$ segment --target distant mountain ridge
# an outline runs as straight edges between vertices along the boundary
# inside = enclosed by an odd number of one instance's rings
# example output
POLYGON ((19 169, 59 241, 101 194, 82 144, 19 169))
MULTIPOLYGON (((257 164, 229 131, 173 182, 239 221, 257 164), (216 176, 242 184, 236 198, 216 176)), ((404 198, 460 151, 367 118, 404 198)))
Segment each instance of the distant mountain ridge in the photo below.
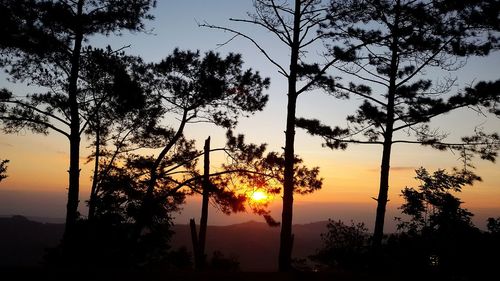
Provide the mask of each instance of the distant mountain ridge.
POLYGON ((65 219, 61 217, 62 218, 56 217, 48 217, 34 216, 14 215, 0 215, 0 219, 6 218, 19 217, 23 217, 29 220, 30 221, 42 223, 59 224, 61 224, 65 222, 65 219))
MULTIPOLYGON (((207 232, 207 257, 211 258, 213 251, 220 251, 227 257, 235 257, 240 263, 241 271, 276 271, 277 265, 280 227, 270 227, 264 222, 249 221, 247 222, 224 226, 209 226, 207 232)), ((46 248, 56 246, 62 237, 64 225, 60 223, 37 222, 22 216, 14 216, 10 217, 0 217, 0 266, 35 266, 41 262, 46 248)), ((296 224, 293 229, 295 237, 293 256, 298 257, 306 257, 314 252, 321 244, 320 233, 325 232, 327 221, 304 224, 296 224)), ((174 235, 171 242, 174 249, 184 246, 192 253, 192 246, 189 226, 179 224, 173 226, 174 235)), ((43 222, 43 218, 34 218, 43 222)))
POLYGON ((58 223, 42 223, 30 220, 23 216, 16 215, 8 218, 4 217, 0 218, 0 266, 31 266, 38 265, 42 260, 46 248, 55 246, 59 243, 63 233, 64 228, 64 224, 58 223))

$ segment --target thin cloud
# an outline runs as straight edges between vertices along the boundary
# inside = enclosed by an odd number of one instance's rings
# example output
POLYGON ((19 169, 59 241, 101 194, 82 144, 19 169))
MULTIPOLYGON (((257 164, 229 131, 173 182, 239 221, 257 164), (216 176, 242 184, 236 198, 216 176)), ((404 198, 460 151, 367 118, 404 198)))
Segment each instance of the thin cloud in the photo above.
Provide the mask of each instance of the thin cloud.
MULTIPOLYGON (((418 168, 411 166, 393 166, 395 167, 390 167, 390 170, 394 172, 414 171, 415 170, 418 168)), ((376 168, 378 169, 368 169, 369 172, 380 172, 380 169, 376 168)))
POLYGON ((15 146, 9 143, 4 142, 0 142, 0 146, 14 147, 15 146))

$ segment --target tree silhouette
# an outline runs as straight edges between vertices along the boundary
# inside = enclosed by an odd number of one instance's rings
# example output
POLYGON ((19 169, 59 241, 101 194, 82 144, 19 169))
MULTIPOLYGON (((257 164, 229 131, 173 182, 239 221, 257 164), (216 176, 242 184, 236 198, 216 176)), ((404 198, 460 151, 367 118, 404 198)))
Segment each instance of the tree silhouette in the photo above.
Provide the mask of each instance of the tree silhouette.
POLYGON ((7 162, 8 164, 9 160, 0 160, 0 182, 4 180, 4 179, 8 177, 6 173, 7 169, 7 162))
POLYGON ((466 91, 465 97, 471 96, 488 97, 488 98, 481 99, 481 105, 486 108, 487 108, 489 112, 496 115, 497 117, 500 116, 500 80, 492 82, 487 82, 483 81, 479 82, 472 87, 465 88, 465 93, 466 91))
MULTIPOLYGON (((96 192, 93 203, 95 208, 92 220, 86 221, 81 232, 85 233, 90 231, 92 235, 83 235, 82 240, 89 241, 90 245, 81 249, 82 254, 90 252, 91 256, 96 255, 107 255, 117 254, 116 260, 124 262, 119 266, 136 266, 141 265, 146 267, 158 265, 166 266, 175 261, 170 260, 171 251, 169 242, 172 235, 171 227, 174 212, 178 212, 185 200, 186 193, 172 191, 173 187, 178 186, 168 173, 168 171, 190 153, 196 151, 193 147, 193 142, 183 140, 183 144, 178 143, 176 151, 167 155, 168 160, 158 168, 160 174, 156 189, 150 200, 150 224, 141 234, 141 239, 137 240, 136 231, 136 222, 141 214, 141 209, 149 182, 148 175, 155 159, 151 156, 143 155, 124 151, 133 150, 137 145, 128 139, 121 144, 115 143, 117 150, 108 152, 108 148, 103 149, 100 159, 96 192)), ((137 129, 128 135, 139 133, 137 129)), ((100 260, 99 256, 97 259, 90 259, 91 262, 100 260)), ((190 167, 188 163, 182 167, 190 167)), ((129 131, 134 129, 128 126, 129 131)))
POLYGON ((443 142, 446 135, 430 128, 427 123, 433 118, 459 108, 483 105, 492 107, 499 100, 498 91, 484 85, 498 84, 498 82, 476 84, 481 90, 477 91, 472 87, 443 99, 455 83, 454 79, 447 79, 435 85, 423 73, 424 69, 440 68, 446 71, 452 71, 463 66, 459 58, 474 55, 487 55, 491 49, 497 49, 496 18, 490 11, 499 7, 481 1, 455 5, 449 1, 422 2, 397 0, 399 1, 331 1, 329 10, 332 15, 341 6, 348 6, 358 10, 361 5, 363 11, 351 17, 340 18, 333 15, 321 31, 328 40, 352 42, 348 44, 364 43, 363 48, 357 50, 356 60, 348 64, 334 65, 337 69, 369 85, 350 83, 346 85, 338 81, 327 86, 332 94, 342 98, 356 96, 363 101, 356 113, 348 117, 349 129, 327 127, 317 120, 299 119, 297 125, 305 129, 311 134, 323 137, 327 147, 345 149, 349 143, 366 144, 379 144, 383 146, 380 175, 380 182, 373 242, 375 248, 381 245, 388 192, 392 145, 396 143, 410 143, 428 145, 441 150, 452 148, 459 149, 465 161, 470 160, 470 153, 478 153, 485 159, 494 160, 500 143, 498 133, 488 134, 479 130, 475 136, 463 138, 461 143, 452 144, 443 142), (397 139, 400 131, 416 137, 413 139, 397 139))
POLYGON ((463 202, 453 194, 461 192, 462 188, 481 179, 469 170, 453 170, 451 174, 443 170, 437 170, 431 174, 425 168, 421 168, 416 171, 416 179, 420 181, 418 188, 407 187, 402 190, 402 195, 405 201, 400 208, 403 214, 408 216, 409 220, 399 218, 398 230, 402 231, 401 239, 414 246, 417 263, 424 269, 430 266, 440 272, 447 273, 447 276, 477 276, 481 274, 478 269, 491 262, 489 257, 485 256, 487 247, 494 246, 482 243, 481 233, 473 224, 471 220, 473 214, 461 206, 463 202))
POLYGON ((95 201, 98 191, 99 176, 101 176, 99 165, 110 166, 117 155, 124 149, 132 149, 130 141, 135 140, 136 146, 141 143, 140 139, 147 137, 146 128, 157 122, 163 113, 154 98, 149 95, 150 77, 144 74, 148 66, 138 57, 127 56, 122 52, 112 51, 109 47, 105 50, 99 49, 91 50, 85 63, 82 72, 82 79, 90 85, 84 90, 88 92, 89 102, 83 103, 80 109, 83 113, 82 118, 85 122, 84 126, 86 135, 92 140, 91 147, 95 150, 88 158, 88 162, 94 161, 94 170, 90 198, 88 202, 89 210, 87 219, 92 220, 95 213, 95 201), (110 155, 108 164, 100 161, 100 156, 110 155), (116 146, 114 151, 110 151, 107 144, 112 141, 116 146))
POLYGON ((245 189, 238 194, 236 188, 230 188, 230 185, 234 185, 235 181, 239 183, 239 179, 233 179, 235 174, 241 177, 259 177, 261 182, 267 182, 271 176, 254 170, 250 167, 256 159, 261 158, 265 150, 265 145, 256 146, 252 144, 248 145, 244 143, 244 136, 240 135, 236 137, 232 136, 232 131, 229 130, 227 134, 228 141, 225 148, 214 150, 224 150, 234 162, 227 165, 222 166, 223 170, 214 174, 210 173, 210 155, 213 151, 210 146, 210 137, 205 140, 203 155, 203 173, 199 184, 195 187, 202 196, 202 203, 199 230, 197 234, 195 219, 190 219, 190 226, 194 252, 195 264, 196 270, 203 270, 206 265, 206 258, 205 251, 208 220, 208 210, 210 198, 223 213, 228 214, 245 211, 245 202, 247 195, 245 189))
POLYGON ((500 234, 500 217, 496 218, 488 218, 487 223, 487 228, 489 232, 496 234, 500 234))
MULTIPOLYGON (((258 72, 254 72, 250 69, 242 70, 243 62, 240 55, 230 53, 224 58, 213 52, 208 52, 203 56, 198 52, 176 50, 169 56, 149 69, 154 81, 152 86, 153 90, 151 94, 155 96, 167 113, 164 117, 177 116, 179 120, 177 129, 165 128, 158 126, 151 128, 151 134, 157 137, 149 141, 157 148, 161 148, 160 152, 155 158, 149 169, 147 188, 136 223, 139 232, 151 223, 151 209, 153 205, 153 195, 158 184, 165 180, 160 178, 161 167, 179 163, 179 165, 174 165, 172 171, 185 165, 192 167, 193 163, 188 162, 193 158, 193 154, 200 154, 193 151, 193 142, 184 139, 183 135, 186 124, 197 122, 208 122, 226 128, 235 126, 240 115, 250 114, 263 108, 268 98, 263 92, 269 85, 269 79, 261 77, 258 72), (170 153, 176 153, 181 147, 190 157, 181 156, 177 159, 170 159, 165 157, 170 153)), ((179 172, 179 176, 192 174, 192 169, 185 172, 179 172)))
MULTIPOLYGON (((180 140, 176 145, 177 147, 167 154, 158 171, 158 181, 153 194, 150 207, 153 213, 148 226, 143 229, 139 245, 145 237, 153 235, 157 237, 164 226, 169 224, 172 214, 179 210, 186 195, 203 194, 202 213, 198 234, 194 218, 190 222, 195 253, 195 267, 203 270, 206 257, 204 252, 209 202, 225 214, 249 210, 264 217, 270 226, 278 224, 271 216, 266 204, 249 204, 248 197, 252 189, 257 188, 271 194, 280 194, 283 181, 283 157, 273 152, 264 155, 266 145, 246 144, 243 135, 234 136, 230 129, 227 134, 227 142, 224 147, 212 148, 206 146, 205 152, 200 152, 187 145, 181 146, 180 140), (202 172, 197 171, 195 167, 200 157, 205 157, 205 162, 212 153, 225 153, 228 162, 221 165, 219 169, 212 171, 206 169, 202 172)), ((112 153, 101 157, 105 163, 113 162, 112 166, 102 165, 96 204, 96 219, 118 225, 137 221, 146 192, 148 181, 148 168, 155 158, 120 152, 117 156, 112 153)), ((300 164, 302 160, 296 159, 297 169, 295 175, 297 182, 297 192, 304 194, 309 193, 321 187, 321 181, 318 177, 318 168, 310 169, 300 164)), ((131 150, 124 147, 124 151, 131 150)))
MULTIPOLYGON (((0 158, 0 182, 6 178, 8 177, 6 173, 7 169, 7 162, 8 164, 9 160, 1 160, 0 158)), ((0 89, 0 101, 4 99, 5 98, 10 96, 10 92, 9 92, 5 89, 0 89)), ((3 114, 6 110, 6 106, 2 103, 0 103, 0 114, 3 114)))
POLYGON ((83 67, 82 62, 87 56, 86 43, 89 37, 98 34, 106 35, 119 34, 122 30, 139 31, 144 30, 143 20, 154 18, 147 12, 156 4, 153 0, 93 1, 38 1, 0 1, 0 10, 2 14, 2 22, 6 23, 0 45, 3 54, 2 65, 6 67, 11 78, 15 81, 27 81, 29 84, 47 88, 47 93, 30 95, 26 97, 10 97, 2 102, 14 105, 2 118, 8 130, 13 131, 26 127, 37 133, 47 133, 50 129, 68 137, 70 148, 69 183, 65 235, 65 241, 71 237, 78 215, 80 138, 83 131, 80 108, 86 97, 80 76, 83 67))
MULTIPOLYGON (((238 37, 242 37, 250 41, 278 71, 287 81, 287 105, 284 156, 283 183, 283 206, 280 237, 279 266, 279 271, 290 271, 292 267, 291 259, 293 244, 292 224, 293 214, 293 195, 296 184, 294 180, 296 155, 294 151, 297 98, 301 94, 317 88, 321 85, 332 83, 333 78, 324 74, 335 62, 351 59, 351 51, 358 47, 352 46, 336 47, 336 52, 331 56, 326 56, 325 63, 307 62, 307 50, 318 44, 324 35, 315 33, 320 25, 326 21, 326 10, 321 4, 321 0, 291 1, 254 0, 255 13, 249 13, 248 19, 229 19, 233 21, 254 25, 271 33, 286 47, 289 54, 289 61, 283 64, 273 57, 272 52, 263 48, 260 43, 252 37, 234 29, 208 24, 201 24, 201 26, 231 32, 234 36, 228 42, 238 37)), ((346 16, 348 11, 339 8, 338 15, 346 16)))
POLYGON ((327 226, 328 232, 320 234, 323 242, 322 248, 318 250, 315 254, 310 257, 313 261, 316 261, 322 263, 332 268, 353 269, 359 269, 365 265, 364 258, 365 260, 369 242, 368 230, 363 223, 355 223, 351 221, 351 225, 347 225, 340 221, 329 220, 327 226))
MULTIPOLYGON (((167 247, 170 235, 168 231, 173 213, 180 210, 186 195, 197 194, 203 194, 202 212, 199 235, 197 234, 194 218, 191 222, 193 234, 195 254, 195 265, 197 269, 204 269, 205 259, 204 249, 207 225, 209 199, 221 211, 228 214, 235 212, 245 211, 246 190, 236 189, 231 188, 235 181, 243 177, 250 178, 254 181, 263 182, 272 179, 272 174, 264 174, 253 168, 256 161, 260 160, 265 149, 265 145, 245 144, 242 134, 234 138, 230 130, 227 135, 229 144, 222 148, 211 148, 207 144, 203 153, 194 149, 192 141, 179 140, 175 149, 168 153, 158 170, 158 181, 150 201, 151 217, 148 226, 144 227, 137 247, 141 248, 145 252, 151 250, 153 254, 156 247, 167 247), (222 166, 222 170, 211 172, 205 168, 202 174, 196 170, 197 160, 202 156, 208 159, 209 154, 222 151, 234 162, 222 166), (152 237, 161 238, 163 234, 164 238, 156 243, 144 245, 144 241, 150 241, 152 237)), ((102 165, 96 200, 96 217, 98 222, 107 222, 113 225, 126 225, 138 221, 148 186, 149 167, 155 162, 153 157, 146 157, 129 153, 125 155, 111 156, 115 157, 112 166, 102 165)), ((138 257, 149 256, 141 253, 138 257)), ((111 163, 110 159, 105 162, 111 163)))
MULTIPOLYGON (((269 202, 252 203, 249 197, 256 190, 264 191, 269 195, 275 195, 281 193, 283 181, 284 158, 273 151, 264 155, 265 145, 246 144, 243 135, 233 136, 232 131, 228 131, 226 147, 221 149, 210 149, 210 137, 205 142, 204 153, 204 166, 203 173, 200 177, 201 184, 197 184, 202 188, 197 192, 202 194, 202 203, 199 233, 196 232, 196 225, 194 219, 190 220, 191 233, 195 255, 195 269, 202 270, 206 265, 205 247, 209 200, 212 199, 212 203, 225 214, 229 214, 244 211, 248 208, 254 213, 263 216, 270 227, 281 225, 271 215, 267 208, 269 202), (222 164, 222 170, 210 173, 210 153, 216 150, 224 150, 232 161, 222 164)), ((303 160, 296 158, 295 163, 296 169, 293 177, 296 182, 296 194, 307 194, 321 188, 323 180, 318 177, 319 171, 317 167, 311 169, 301 164, 303 160)))
POLYGON ((451 234, 456 228, 472 226, 471 218, 472 214, 468 210, 461 208, 461 200, 450 193, 453 192, 461 192, 462 188, 467 185, 471 185, 476 181, 482 180, 472 172, 468 170, 454 170, 452 174, 448 174, 445 170, 438 170, 431 174, 424 168, 421 168, 416 170, 417 178, 421 183, 417 189, 410 187, 405 187, 401 194, 406 202, 400 208, 403 214, 410 216, 410 221, 402 221, 398 226, 399 229, 403 229, 408 232, 417 233, 431 229, 445 231, 451 234))

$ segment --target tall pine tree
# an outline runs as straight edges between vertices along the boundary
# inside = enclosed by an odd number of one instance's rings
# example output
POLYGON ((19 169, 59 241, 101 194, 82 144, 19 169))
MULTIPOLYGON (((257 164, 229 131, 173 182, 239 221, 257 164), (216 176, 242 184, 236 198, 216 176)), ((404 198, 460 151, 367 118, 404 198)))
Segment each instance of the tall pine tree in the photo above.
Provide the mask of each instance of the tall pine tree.
MULTIPOLYGON (((383 147, 381 163, 379 193, 376 199, 377 207, 373 244, 376 248, 381 245, 388 196, 390 165, 393 143, 415 143, 433 146, 441 150, 450 147, 460 148, 467 152, 479 152, 482 157, 493 160, 499 145, 499 139, 497 134, 488 135, 481 133, 476 136, 463 139, 463 143, 453 144, 443 144, 443 135, 431 130, 427 124, 432 118, 462 107, 481 105, 492 106, 491 101, 498 101, 498 94, 490 88, 477 91, 471 88, 460 93, 450 94, 454 80, 445 80, 439 85, 433 85, 431 80, 423 75, 423 71, 430 68, 440 68, 448 72, 460 68, 462 61, 458 58, 475 55, 484 56, 498 47, 498 1, 471 1, 458 3, 454 1, 408 1, 404 0, 336 1, 330 2, 330 16, 340 7, 347 6, 364 11, 355 17, 342 18, 331 16, 321 31, 328 40, 350 42, 354 44, 364 43, 364 47, 358 50, 355 60, 351 64, 336 65, 337 69, 345 73, 355 80, 361 80, 363 84, 350 83, 344 84, 339 81, 326 86, 329 91, 340 97, 358 96, 363 101, 356 113, 347 118, 350 125, 348 129, 334 128, 323 125, 317 120, 298 119, 298 125, 314 135, 322 136, 329 148, 346 148, 348 143, 369 144, 379 144, 383 147), (396 139, 398 132, 407 132, 414 135, 414 139, 396 139)), ((464 157, 470 157, 465 152, 464 157)))
MULTIPOLYGON (((285 48, 288 55, 288 61, 280 62, 273 54, 273 50, 264 49, 262 42, 251 36, 235 29, 207 24, 201 25, 207 27, 230 32, 234 35, 233 39, 240 37, 247 39, 256 47, 287 81, 287 88, 285 92, 287 96, 285 133, 283 181, 283 200, 279 257, 279 271, 291 271, 292 265, 293 235, 292 231, 293 213, 293 196, 297 186, 294 175, 298 169, 296 165, 295 143, 296 112, 299 95, 317 89, 319 85, 329 84, 333 83, 333 78, 324 73, 336 62, 351 60, 352 51, 360 46, 353 45, 336 46, 334 52, 317 61, 312 61, 306 54, 314 48, 320 46, 321 40, 325 35, 316 33, 321 25, 327 22, 327 10, 322 0, 295 0, 291 1, 255 0, 254 4, 255 12, 249 14, 248 18, 231 20, 235 22, 250 24, 273 34, 277 40, 285 48)), ((334 14, 340 17, 348 16, 352 12, 341 7, 334 14)))
POLYGON ((9 108, 3 112, 2 116, 6 129, 12 131, 26 127, 37 133, 48 133, 49 129, 64 135, 69 140, 69 180, 66 222, 64 240, 67 241, 71 238, 78 215, 80 162, 80 139, 83 132, 80 107, 87 101, 80 76, 85 58, 88 41, 91 36, 118 34, 123 31, 144 31, 144 20, 154 18, 149 13, 150 9, 155 6, 155 0, 129 0, 113 1, 107 0, 49 1, 27 0, 15 1, 1 0, 0 5, 0 13, 2 17, 2 37, 0 41, 0 49, 2 53, 1 64, 6 67, 11 79, 48 89, 46 93, 29 95, 25 98, 11 95, 2 98, 3 103, 9 104, 9 108))

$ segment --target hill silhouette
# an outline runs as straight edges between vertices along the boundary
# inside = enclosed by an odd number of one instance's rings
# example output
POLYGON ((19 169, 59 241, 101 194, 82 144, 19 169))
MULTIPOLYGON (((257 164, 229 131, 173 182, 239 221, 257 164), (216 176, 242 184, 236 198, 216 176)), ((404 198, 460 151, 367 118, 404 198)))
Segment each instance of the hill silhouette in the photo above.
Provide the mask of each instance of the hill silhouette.
MULTIPOLYGON (((209 226, 207 233, 207 254, 210 259, 214 251, 220 251, 225 257, 236 258, 240 263, 241 271, 277 271, 277 263, 279 240, 279 227, 269 227, 266 223, 251 221, 249 222, 224 226, 209 226)), ((47 223, 37 222, 22 216, 13 216, 8 218, 0 218, 0 263, 0 267, 23 266, 38 266, 42 261, 46 248, 56 246, 62 237, 64 225, 60 223, 47 223)), ((293 257, 304 258, 313 253, 321 245, 320 233, 325 232, 327 221, 294 225, 294 232, 295 236, 293 257)), ((191 237, 188 224, 173 225, 174 235, 171 242, 173 248, 185 247, 192 253, 191 237)))
POLYGON ((4 267, 15 266, 35 266, 40 264, 45 253, 45 248, 57 246, 62 236, 64 228, 64 224, 50 223, 43 223, 32 221, 23 216, 16 215, 9 218, 0 218, 0 266, 4 267))

